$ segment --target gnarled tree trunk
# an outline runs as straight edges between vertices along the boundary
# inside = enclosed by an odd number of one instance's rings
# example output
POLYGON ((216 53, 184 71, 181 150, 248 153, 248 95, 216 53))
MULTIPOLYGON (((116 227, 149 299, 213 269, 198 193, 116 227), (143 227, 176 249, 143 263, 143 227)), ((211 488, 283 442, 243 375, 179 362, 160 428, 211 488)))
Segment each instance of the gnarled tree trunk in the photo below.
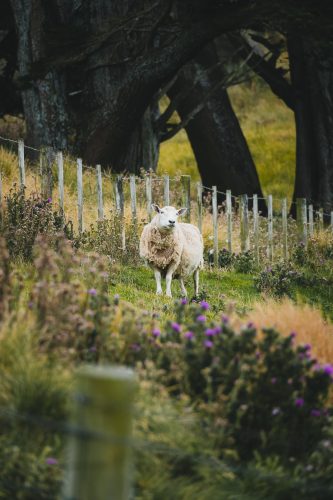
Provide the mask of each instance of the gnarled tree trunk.
MULTIPOLYGON (((190 89, 186 96, 177 106, 177 110, 182 120, 201 102, 205 103, 202 110, 194 116, 185 127, 196 159, 203 184, 209 187, 215 185, 223 192, 230 188, 234 195, 245 194, 262 196, 262 192, 254 163, 245 138, 231 104, 226 89, 222 88, 212 92, 218 82, 223 81, 224 75, 220 66, 215 67, 218 62, 218 58, 213 44, 209 44, 191 63, 186 65, 179 75, 176 82, 169 92, 170 98, 174 99, 182 91, 190 89), (191 89, 195 80, 197 84, 191 89), (207 69, 216 67, 213 71, 207 69)), ((260 209, 265 213, 266 208, 263 200, 260 200, 260 209)))
POLYGON ((288 39, 288 45, 292 83, 294 89, 296 133, 296 174, 294 198, 303 197, 312 202, 316 208, 322 207, 327 211, 333 210, 333 43, 323 45, 313 40, 290 35, 288 39))

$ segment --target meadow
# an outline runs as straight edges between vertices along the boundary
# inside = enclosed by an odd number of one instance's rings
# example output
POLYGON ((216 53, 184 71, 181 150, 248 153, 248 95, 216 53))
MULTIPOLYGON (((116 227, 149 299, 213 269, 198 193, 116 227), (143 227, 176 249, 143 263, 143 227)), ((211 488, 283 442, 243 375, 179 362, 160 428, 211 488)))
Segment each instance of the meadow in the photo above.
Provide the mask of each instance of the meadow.
MULTIPOLYGON (((138 232, 145 220, 143 215, 138 228, 133 228, 129 217, 125 217, 128 238, 125 252, 121 244, 121 222, 111 205, 106 209, 106 221, 96 224, 93 189, 89 206, 89 171, 86 178, 87 220, 85 234, 64 233, 55 201, 35 207, 39 201, 33 193, 39 189, 38 171, 32 163, 27 170, 27 189, 25 195, 9 189, 17 174, 17 158, 14 151, 1 148, 0 160, 5 198, 2 205, 0 231, 0 498, 39 499, 59 499, 67 458, 62 424, 68 419, 76 370, 83 364, 117 363, 132 367, 138 376, 140 390, 136 399, 133 438, 135 472, 133 497, 144 500, 176 498, 181 499, 330 499, 333 493, 332 361, 333 357, 333 236, 329 228, 317 231, 306 248, 292 239, 288 262, 261 260, 258 264, 252 252, 230 254, 223 248, 224 228, 221 232, 221 249, 218 269, 210 266, 206 253, 211 247, 211 227, 208 211, 204 220, 206 264, 201 276, 201 295, 193 302, 181 298, 178 282, 173 285, 174 298, 156 297, 153 273, 138 259, 138 232)), ((246 87, 231 90, 233 102, 258 165, 263 191, 290 198, 293 175, 293 128, 289 113, 275 100, 265 101, 264 92, 246 87), (244 106, 250 91, 253 107, 244 106)), ((181 134, 175 143, 163 144, 158 174, 181 172, 197 179, 194 160, 181 134)), ((70 158, 65 166, 67 211, 68 217, 76 213, 75 177, 70 158)), ((194 294, 189 284, 189 298, 194 294)))

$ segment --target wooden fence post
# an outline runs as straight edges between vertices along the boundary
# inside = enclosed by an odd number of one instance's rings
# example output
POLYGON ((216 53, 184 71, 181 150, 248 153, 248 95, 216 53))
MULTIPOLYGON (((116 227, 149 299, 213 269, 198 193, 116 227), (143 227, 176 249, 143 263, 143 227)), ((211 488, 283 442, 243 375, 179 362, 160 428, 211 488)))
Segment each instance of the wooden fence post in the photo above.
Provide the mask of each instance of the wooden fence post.
POLYGON ((18 141, 18 152, 19 172, 19 177, 20 189, 23 190, 25 186, 25 157, 24 146, 24 142, 21 138, 18 141))
POLYGON ((74 500, 104 500, 108 499, 127 500, 131 495, 132 460, 131 437, 133 414, 133 402, 137 386, 134 371, 124 367, 100 366, 91 365, 80 369, 77 374, 71 421, 69 428, 70 436, 68 446, 68 462, 64 485, 63 498, 74 500))
POLYGON ((126 246, 126 239, 124 219, 124 201, 123 182, 123 178, 121 175, 117 175, 115 184, 116 196, 116 209, 121 221, 121 241, 122 249, 125 250, 126 246))
POLYGON ((324 227, 324 215, 323 208, 320 208, 318 212, 319 228, 320 231, 323 231, 324 227))
POLYGON ((77 161, 77 185, 78 207, 78 230, 80 234, 83 232, 83 227, 84 229, 83 222, 83 180, 82 163, 82 159, 78 158, 77 161))
POLYGON ((130 191, 131 207, 131 211, 133 222, 136 222, 137 218, 137 213, 136 194, 136 179, 135 175, 131 175, 130 178, 130 191))
POLYGON ((57 160, 58 178, 58 188, 59 206, 60 212, 63 217, 64 215, 64 180, 63 159, 63 155, 61 151, 58 151, 56 156, 57 160))
POLYGON ((260 257, 259 252, 259 221, 258 202, 258 198, 257 194, 253 194, 253 224, 254 242, 253 246, 257 264, 259 264, 260 257))
POLYGON ((272 195, 268 195, 268 204, 267 202, 268 208, 268 239, 267 254, 270 261, 271 263, 273 260, 273 199, 272 195))
POLYGON ((247 194, 244 194, 240 196, 240 221, 241 251, 246 253, 249 249, 249 237, 248 214, 248 198, 247 194))
POLYGON ((232 205, 231 190, 227 190, 226 193, 226 200, 227 220, 227 242, 228 250, 231 254, 232 250, 232 205))
POLYGON ((184 220, 189 223, 191 219, 191 190, 190 192, 191 186, 191 177, 188 175, 182 175, 181 177, 182 193, 182 203, 183 207, 186 207, 187 209, 184 220))
POLYGON ((309 236, 312 237, 313 237, 314 233, 314 223, 313 210, 313 206, 311 203, 308 207, 308 211, 309 229, 309 236))
POLYGON ((288 228, 287 207, 287 199, 283 197, 282 202, 282 208, 281 206, 282 212, 282 240, 283 258, 286 262, 288 259, 288 228))
POLYGON ((303 243, 306 247, 307 245, 307 214, 306 199, 304 198, 297 198, 296 203, 296 211, 297 227, 298 243, 303 243))
POLYGON ((217 195, 217 187, 213 185, 212 190, 212 205, 213 227, 214 249, 214 266, 217 267, 218 265, 218 216, 217 195))
POLYGON ((164 176, 164 204, 165 206, 169 206, 170 204, 170 193, 169 195, 170 187, 170 179, 168 175, 164 176))
POLYGON ((152 178, 151 173, 149 173, 146 178, 146 194, 147 206, 147 210, 148 220, 151 221, 152 217, 152 178))
POLYGON ((202 232, 202 186, 201 182, 197 182, 197 201, 198 221, 198 227, 201 234, 202 232))
POLYGON ((51 147, 42 147, 40 153, 40 163, 41 185, 41 191, 43 199, 52 198, 53 185, 53 181, 52 166, 54 158, 54 153, 51 147))
POLYGON ((97 191, 98 211, 98 218, 99 220, 103 220, 104 216, 103 199, 103 193, 102 178, 101 165, 97 164, 99 165, 96 165, 96 177, 97 191))

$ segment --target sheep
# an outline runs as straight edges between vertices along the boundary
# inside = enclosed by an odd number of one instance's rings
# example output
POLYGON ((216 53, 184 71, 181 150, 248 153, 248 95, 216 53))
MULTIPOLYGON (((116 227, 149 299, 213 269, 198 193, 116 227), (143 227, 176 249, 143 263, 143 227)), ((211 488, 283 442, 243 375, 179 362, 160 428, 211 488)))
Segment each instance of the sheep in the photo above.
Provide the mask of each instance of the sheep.
POLYGON ((172 298, 171 287, 172 278, 179 278, 182 294, 185 298, 187 294, 183 279, 193 274, 195 291, 195 296, 198 296, 199 290, 199 269, 203 267, 203 241, 200 232, 196 226, 186 223, 178 223, 177 218, 186 212, 186 208, 177 209, 171 206, 166 206, 162 208, 153 203, 152 207, 156 214, 150 223, 145 226, 142 232, 140 240, 140 257, 146 260, 149 266, 153 269, 156 281, 156 293, 159 295, 163 293, 161 285, 161 276, 165 277, 166 281, 166 295, 172 298))

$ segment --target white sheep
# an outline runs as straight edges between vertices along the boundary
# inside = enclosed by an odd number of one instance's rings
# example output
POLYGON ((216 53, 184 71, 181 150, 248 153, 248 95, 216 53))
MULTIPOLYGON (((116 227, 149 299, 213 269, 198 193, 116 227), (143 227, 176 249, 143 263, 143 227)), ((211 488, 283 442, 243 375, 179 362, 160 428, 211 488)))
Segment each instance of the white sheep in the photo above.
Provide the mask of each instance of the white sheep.
POLYGON ((157 212, 151 222, 144 227, 140 240, 140 256, 145 259, 154 272, 157 287, 156 294, 162 294, 161 279, 162 275, 166 280, 166 295, 172 298, 171 287, 172 278, 179 278, 182 295, 186 297, 187 293, 184 283, 184 279, 192 274, 194 279, 195 295, 197 296, 199 292, 199 270, 203 265, 203 242, 202 237, 197 227, 191 224, 177 222, 178 216, 182 215, 186 212, 186 208, 177 209, 171 206, 166 206, 160 209, 155 203, 151 207, 157 212))

